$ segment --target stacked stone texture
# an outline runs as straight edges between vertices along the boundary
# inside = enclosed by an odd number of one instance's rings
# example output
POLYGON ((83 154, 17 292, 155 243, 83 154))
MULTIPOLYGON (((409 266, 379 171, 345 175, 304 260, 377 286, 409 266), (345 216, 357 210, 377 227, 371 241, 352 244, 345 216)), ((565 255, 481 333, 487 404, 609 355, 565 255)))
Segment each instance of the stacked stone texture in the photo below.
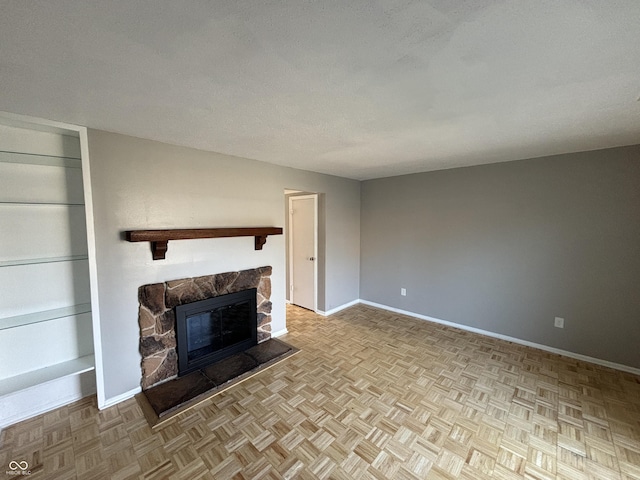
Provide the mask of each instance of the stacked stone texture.
POLYGON ((229 272, 199 277, 183 279, 141 286, 139 292, 140 352, 142 356, 142 388, 147 389, 159 383, 176 377, 178 372, 178 359, 176 349, 175 326, 175 310, 176 306, 257 287, 257 322, 258 326, 257 337, 259 343, 271 338, 271 313, 272 305, 270 301, 271 289, 270 275, 273 269, 269 266, 259 268, 235 272, 229 272))

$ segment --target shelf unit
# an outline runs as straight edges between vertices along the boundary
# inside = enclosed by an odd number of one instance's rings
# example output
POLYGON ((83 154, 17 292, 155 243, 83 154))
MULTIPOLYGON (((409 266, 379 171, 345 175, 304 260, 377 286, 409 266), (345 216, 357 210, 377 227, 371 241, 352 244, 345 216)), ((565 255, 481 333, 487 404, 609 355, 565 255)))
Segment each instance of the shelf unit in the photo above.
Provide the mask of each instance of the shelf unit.
POLYGON ((84 203, 77 203, 55 202, 19 202, 3 201, 5 202, 0 202, 0 204, 4 205, 27 206, 39 205, 50 206, 73 206, 84 207, 84 203))
POLYGON ((6 329, 37 323, 44 322, 61 318, 64 318, 91 312, 91 303, 85 303, 76 305, 43 311, 42 311, 0 319, 0 330, 6 329))
POLYGON ((71 255, 69 256, 54 257, 36 258, 31 258, 2 261, 0 261, 0 268, 10 266, 28 265, 49 263, 66 262, 82 260, 87 260, 89 256, 85 255, 71 255))
MULTIPOLYGON (((71 381, 76 383, 83 396, 95 392, 97 385, 95 374, 88 378, 86 374, 95 370, 95 351, 94 331, 97 325, 93 316, 92 305, 96 291, 93 285, 95 274, 90 272, 95 261, 90 254, 88 238, 89 233, 85 197, 87 176, 83 172, 80 126, 77 131, 6 118, 9 114, 0 114, 0 288, 5 294, 0 299, 0 409, 11 412, 9 421, 18 421, 47 410, 41 398, 36 401, 30 399, 29 391, 37 386, 37 395, 50 391, 52 396, 71 381)), ((51 398, 51 409, 58 399, 51 398)))
POLYGON ((88 355, 32 371, 19 375, 0 380, 0 396, 6 395, 30 388, 70 376, 80 374, 94 370, 95 359, 93 355, 88 355))
POLYGON ((5 163, 13 163, 33 165, 39 165, 82 169, 81 158, 65 157, 18 152, 0 151, 0 162, 5 163))

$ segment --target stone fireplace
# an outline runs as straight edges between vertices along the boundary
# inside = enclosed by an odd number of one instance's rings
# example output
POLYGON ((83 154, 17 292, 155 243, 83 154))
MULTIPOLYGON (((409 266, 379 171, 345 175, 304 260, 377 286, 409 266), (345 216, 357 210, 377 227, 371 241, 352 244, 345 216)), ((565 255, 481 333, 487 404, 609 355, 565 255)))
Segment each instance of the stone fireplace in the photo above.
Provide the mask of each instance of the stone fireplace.
POLYGON ((272 271, 270 265, 254 269, 175 280, 141 286, 138 293, 139 301, 140 351, 142 357, 142 378, 141 385, 143 390, 176 377, 178 373, 178 357, 176 349, 176 326, 175 307, 207 299, 255 288, 256 292, 257 330, 257 343, 267 340, 271 337, 271 285, 270 278, 272 271))

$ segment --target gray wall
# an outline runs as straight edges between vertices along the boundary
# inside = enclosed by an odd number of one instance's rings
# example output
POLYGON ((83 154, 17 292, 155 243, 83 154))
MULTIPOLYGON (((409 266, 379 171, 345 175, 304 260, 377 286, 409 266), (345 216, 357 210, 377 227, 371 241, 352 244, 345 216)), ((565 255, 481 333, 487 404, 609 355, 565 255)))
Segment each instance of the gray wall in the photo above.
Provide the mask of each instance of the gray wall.
POLYGON ((636 146, 365 181, 362 185, 361 246, 361 299, 630 366, 640 367, 640 146, 636 146), (554 316, 565 317, 565 329, 553 328, 554 316), (400 287, 407 288, 407 297, 400 296, 400 287))
POLYGON ((319 309, 329 309, 357 299, 359 291, 359 245, 360 185, 357 181, 281 167, 250 160, 170 145, 96 130, 89 130, 89 151, 94 205, 105 395, 108 401, 139 386, 141 374, 138 349, 137 290, 140 285, 173 279, 272 265, 273 331, 285 329, 285 236, 270 236, 262 251, 254 251, 252 237, 238 238, 170 241, 166 260, 152 261, 149 243, 129 243, 123 240, 123 230, 146 228, 180 228, 216 226, 284 226, 285 188, 318 192, 324 198, 320 241, 324 254, 319 281, 319 309))

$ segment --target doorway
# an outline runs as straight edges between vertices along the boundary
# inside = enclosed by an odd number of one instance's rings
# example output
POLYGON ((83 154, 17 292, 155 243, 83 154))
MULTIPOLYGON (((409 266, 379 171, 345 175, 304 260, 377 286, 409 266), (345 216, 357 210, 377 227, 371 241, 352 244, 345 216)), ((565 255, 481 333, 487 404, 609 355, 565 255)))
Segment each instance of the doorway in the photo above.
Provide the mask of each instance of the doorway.
POLYGON ((303 194, 301 195, 292 195, 288 197, 288 227, 289 295, 289 301, 294 304, 313 311, 317 311, 317 306, 318 244, 317 240, 318 230, 318 194, 303 194))

